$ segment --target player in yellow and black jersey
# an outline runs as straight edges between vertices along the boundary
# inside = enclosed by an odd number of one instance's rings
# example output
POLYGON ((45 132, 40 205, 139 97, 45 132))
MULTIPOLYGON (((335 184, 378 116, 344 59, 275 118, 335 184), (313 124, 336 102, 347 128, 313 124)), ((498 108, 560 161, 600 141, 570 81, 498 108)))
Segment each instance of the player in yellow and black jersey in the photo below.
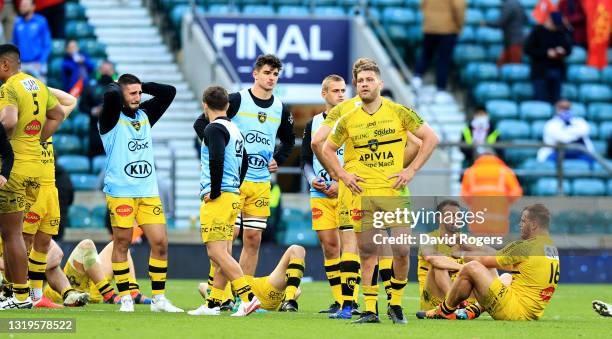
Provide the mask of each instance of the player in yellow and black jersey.
POLYGON ((520 224, 521 240, 510 243, 493 256, 465 257, 467 262, 461 270, 443 302, 433 310, 417 313, 417 317, 448 319, 472 319, 478 317, 482 311, 487 311, 495 320, 538 320, 543 314, 544 310, 549 303, 557 287, 560 275, 560 265, 558 252, 549 234, 550 213, 546 207, 540 204, 534 204, 524 208, 521 215, 520 224), (510 284, 504 282, 501 278, 491 275, 487 268, 496 268, 512 271, 512 280, 510 284), (455 312, 456 305, 468 298, 472 293, 479 302, 469 306, 463 312, 455 312))

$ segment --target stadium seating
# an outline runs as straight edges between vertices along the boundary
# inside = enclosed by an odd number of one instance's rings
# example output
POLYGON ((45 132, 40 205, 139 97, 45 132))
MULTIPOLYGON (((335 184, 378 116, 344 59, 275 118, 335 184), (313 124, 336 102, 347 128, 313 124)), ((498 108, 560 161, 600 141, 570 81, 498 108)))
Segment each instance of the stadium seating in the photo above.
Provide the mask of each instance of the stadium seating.
MULTIPOLYGON (((553 196, 557 195, 557 178, 539 178, 531 188, 531 192, 535 195, 540 196, 553 196)), ((563 190, 565 194, 570 193, 571 188, 569 180, 563 180, 563 190)))
POLYGON ((579 196, 606 196, 606 186, 604 181, 600 179, 590 178, 579 178, 573 180, 571 189, 572 195, 579 196))
POLYGON ((517 104, 513 101, 509 100, 488 100, 485 107, 490 116, 493 121, 496 121, 504 119, 514 119, 518 118, 518 108, 517 104))
POLYGON ((88 173, 90 170, 90 162, 88 157, 80 155, 63 155, 57 158, 57 163, 65 169, 69 173, 88 173))
POLYGON ((79 191, 88 190, 97 190, 100 188, 98 176, 91 174, 71 174, 70 177, 75 190, 79 191))
POLYGON ((502 99, 509 99, 511 95, 509 86, 505 83, 501 82, 482 82, 477 84, 474 92, 474 98, 477 104, 484 104, 487 100, 502 99))
POLYGON ((80 205, 71 205, 69 208, 69 213, 70 227, 75 228, 83 228, 88 227, 91 222, 90 214, 88 209, 84 206, 80 205))
POLYGON ((506 64, 501 67, 501 80, 508 82, 527 81, 529 80, 530 70, 530 66, 523 64, 506 64))
POLYGON ((519 114, 521 119, 528 120, 530 121, 535 120, 550 119, 553 114, 553 109, 552 105, 546 102, 536 101, 525 101, 520 104, 519 109, 519 114))
POLYGON ((500 134, 500 139, 505 141, 509 140, 520 139, 528 139, 530 134, 530 130, 529 125, 527 122, 519 120, 501 120, 496 127, 500 134))
POLYGON ((575 83, 585 83, 598 82, 600 79, 600 72, 596 68, 584 65, 569 65, 567 72, 567 81, 575 83))
POLYGON ((588 118, 593 121, 601 122, 610 121, 612 120, 612 103, 593 103, 588 106, 588 118))

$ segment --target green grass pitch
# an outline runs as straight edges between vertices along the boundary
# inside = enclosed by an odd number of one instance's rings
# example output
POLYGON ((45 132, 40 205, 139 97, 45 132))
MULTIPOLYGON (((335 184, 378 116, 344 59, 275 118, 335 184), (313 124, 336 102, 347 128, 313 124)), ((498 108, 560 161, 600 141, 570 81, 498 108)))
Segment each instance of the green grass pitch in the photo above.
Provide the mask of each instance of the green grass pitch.
MULTIPOLYGON (((0 318, 17 317, 38 318, 49 317, 76 318, 76 334, 0 334, 0 338, 56 337, 61 338, 172 338, 315 338, 460 338, 511 338, 515 339, 538 338, 610 338, 612 331, 612 318, 599 317, 591 308, 591 301, 598 298, 612 303, 612 289, 610 285, 560 285, 542 319, 535 322, 519 322, 493 321, 487 314, 474 321, 417 320, 414 314, 418 307, 418 286, 411 282, 406 289, 403 303, 410 323, 406 326, 393 325, 385 316, 381 316, 382 324, 353 325, 343 320, 332 320, 317 312, 331 302, 329 287, 325 282, 302 283, 303 293, 299 301, 299 313, 281 313, 275 312, 257 313, 245 318, 231 318, 227 312, 217 317, 195 317, 184 314, 151 313, 146 305, 136 305, 136 311, 132 314, 118 313, 118 305, 93 304, 83 308, 56 310, 10 311, 0 311, 0 318)), ((169 280, 167 294, 174 304, 187 310, 196 308, 202 301, 197 291, 198 282, 193 280, 169 280)), ((382 288, 379 305, 385 305, 382 288)), ((143 278, 140 284, 149 285, 143 278)), ((385 311, 380 307, 381 315, 385 311)))

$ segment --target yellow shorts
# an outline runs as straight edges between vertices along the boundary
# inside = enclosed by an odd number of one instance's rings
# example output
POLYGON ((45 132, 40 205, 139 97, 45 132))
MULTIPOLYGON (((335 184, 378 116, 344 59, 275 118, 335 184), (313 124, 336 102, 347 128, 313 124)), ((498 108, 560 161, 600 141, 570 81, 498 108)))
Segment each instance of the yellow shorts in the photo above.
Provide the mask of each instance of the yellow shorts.
POLYGON ((312 229, 316 231, 329 230, 338 228, 338 215, 337 211, 338 201, 337 199, 323 198, 312 198, 310 199, 312 214, 312 229))
POLYGON ((266 275, 265 277, 261 277, 253 278, 249 283, 251 286, 253 292, 261 302, 261 308, 271 311, 277 311, 285 297, 285 292, 277 289, 270 284, 266 275))
POLYGON ((499 278, 496 278, 489 287, 487 295, 482 305, 492 318, 498 320, 527 320, 536 319, 529 316, 525 308, 519 301, 520 298, 511 287, 506 287, 499 278))
POLYGON ((50 235, 57 235, 59 230, 60 220, 60 215, 58 193, 57 188, 53 185, 44 185, 40 187, 38 198, 24 217, 23 232, 27 234, 34 234, 38 231, 40 231, 50 235))
MULTIPOLYGON (((395 212, 398 207, 401 210, 410 208, 410 198, 404 195, 403 191, 390 188, 363 188, 361 194, 356 195, 351 193, 351 204, 352 208, 351 213, 351 221, 353 224, 355 232, 364 232, 373 229, 373 220, 374 212, 395 212)), ((391 223, 383 223, 379 228, 385 228, 401 226, 409 227, 411 225, 404 223, 395 224, 391 223)))
POLYGON ((130 198, 120 197, 113 197, 106 195, 107 206, 110 212, 110 219, 112 227, 132 228, 135 220, 138 225, 155 224, 165 224, 166 222, 161 201, 159 197, 130 198))
POLYGON ((444 301, 444 296, 436 296, 425 286, 420 287, 420 310, 426 311, 435 308, 444 301))
POLYGON ((240 187, 240 195, 241 205, 243 206, 242 211, 246 214, 259 217, 266 217, 270 216, 270 198, 271 186, 270 182, 256 182, 244 181, 240 187))
MULTIPOLYGON (((64 272, 72 288, 80 292, 87 292, 90 294, 89 303, 98 303, 102 301, 102 297, 92 280, 85 274, 78 271, 73 265, 75 258, 75 251, 73 251, 67 261, 64 267, 64 272)), ((63 304, 63 298, 60 292, 56 291, 47 285, 43 291, 43 294, 50 298, 55 303, 63 304)))
POLYGON ((338 226, 345 228, 353 228, 354 224, 352 217, 352 210, 353 212, 352 203, 352 192, 346 187, 344 183, 340 180, 338 183, 338 195, 337 204, 338 226))
POLYGON ((233 240, 234 226, 236 219, 240 210, 241 204, 239 194, 227 192, 222 192, 219 197, 206 203, 203 200, 200 206, 200 213, 201 235, 204 243, 211 241, 229 241, 233 240))
POLYGON ((0 190, 0 213, 12 213, 24 211, 28 211, 30 207, 34 204, 38 196, 40 188, 40 181, 38 177, 22 175, 13 171, 10 176, 7 182, 0 190))

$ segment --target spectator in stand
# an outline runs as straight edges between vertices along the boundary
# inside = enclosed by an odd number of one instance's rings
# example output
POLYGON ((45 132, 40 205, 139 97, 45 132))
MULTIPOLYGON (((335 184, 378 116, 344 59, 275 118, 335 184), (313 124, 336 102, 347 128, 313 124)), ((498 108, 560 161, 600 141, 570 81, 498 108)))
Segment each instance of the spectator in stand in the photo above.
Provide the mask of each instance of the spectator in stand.
POLYGON ((568 25, 572 27, 572 35, 574 44, 587 49, 587 40, 586 17, 581 0, 560 0, 558 6, 559 11, 561 12, 568 25))
POLYGON ((464 127, 462 134, 462 141, 469 145, 474 145, 474 148, 466 147, 462 147, 461 150, 464 155, 464 164, 471 165, 474 160, 474 154, 476 153, 478 146, 484 146, 496 143, 499 133, 495 128, 491 121, 488 113, 484 107, 478 107, 469 125, 464 127))
MULTIPOLYGON (((544 144, 554 146, 558 144, 583 144, 590 152, 594 152, 594 148, 591 142, 589 135, 590 127, 586 120, 580 117, 573 116, 571 110, 571 102, 564 100, 560 100, 556 105, 556 115, 545 124, 543 134, 543 140, 544 144)), ((555 149, 548 147, 542 147, 538 152, 538 161, 556 161, 557 155, 555 149)), ((583 152, 574 150, 565 150, 564 155, 564 159, 580 159, 591 162, 594 161, 589 155, 583 152)))
POLYGON ((97 123, 99 114, 102 107, 103 96, 107 85, 111 83, 117 79, 117 75, 113 63, 105 59, 99 66, 96 78, 89 83, 85 88, 79 104, 79 110, 90 115, 89 142, 89 147, 88 156, 93 158, 98 155, 104 155, 105 153, 98 131, 97 123))
POLYGON ((552 12, 544 24, 535 26, 529 35, 525 44, 525 52, 530 56, 531 62, 531 79, 533 83, 535 98, 537 100, 546 101, 553 104, 560 99, 561 85, 565 77, 566 69, 565 58, 571 54, 572 46, 572 38, 565 26, 560 12, 552 12))
POLYGON ((35 6, 32 0, 21 0, 19 7, 19 12, 20 16, 16 19, 14 29, 13 43, 20 49, 21 55, 21 67, 22 71, 38 78, 44 82, 47 71, 47 62, 52 49, 50 31, 46 20, 43 16, 34 13, 35 6))
POLYGON ((66 23, 65 16, 65 0, 36 0, 36 11, 47 19, 53 39, 64 39, 65 35, 65 27, 66 23))
POLYGON ((2 43, 7 43, 12 41, 14 24, 15 19, 17 11, 16 12, 15 3, 11 0, 0 0, 0 18, 1 26, 0 31, 2 31, 2 34, 0 34, 0 40, 2 40, 2 43))
POLYGON ((489 26, 502 29, 504 37, 504 50, 497 62, 498 67, 508 63, 521 63, 523 43, 524 43, 523 27, 527 24, 527 17, 522 6, 518 0, 504 0, 501 10, 500 18, 493 22, 485 22, 482 24, 489 26))
POLYGON ((72 39, 67 41, 66 46, 66 51, 62 66, 62 76, 63 90, 72 93, 75 86, 79 86, 83 88, 89 84, 91 74, 95 69, 95 65, 87 55, 80 51, 78 44, 75 40, 72 39))
POLYGON ((422 83, 422 78, 428 67, 430 61, 436 59, 436 84, 438 92, 435 97, 435 101, 442 103, 450 101, 451 97, 446 91, 452 57, 457 38, 462 29, 464 24, 465 4, 465 0, 423 0, 421 4, 423 15, 423 24, 424 40, 423 51, 420 57, 417 61, 415 69, 415 74, 412 81, 413 86, 417 89, 421 87, 422 83))

